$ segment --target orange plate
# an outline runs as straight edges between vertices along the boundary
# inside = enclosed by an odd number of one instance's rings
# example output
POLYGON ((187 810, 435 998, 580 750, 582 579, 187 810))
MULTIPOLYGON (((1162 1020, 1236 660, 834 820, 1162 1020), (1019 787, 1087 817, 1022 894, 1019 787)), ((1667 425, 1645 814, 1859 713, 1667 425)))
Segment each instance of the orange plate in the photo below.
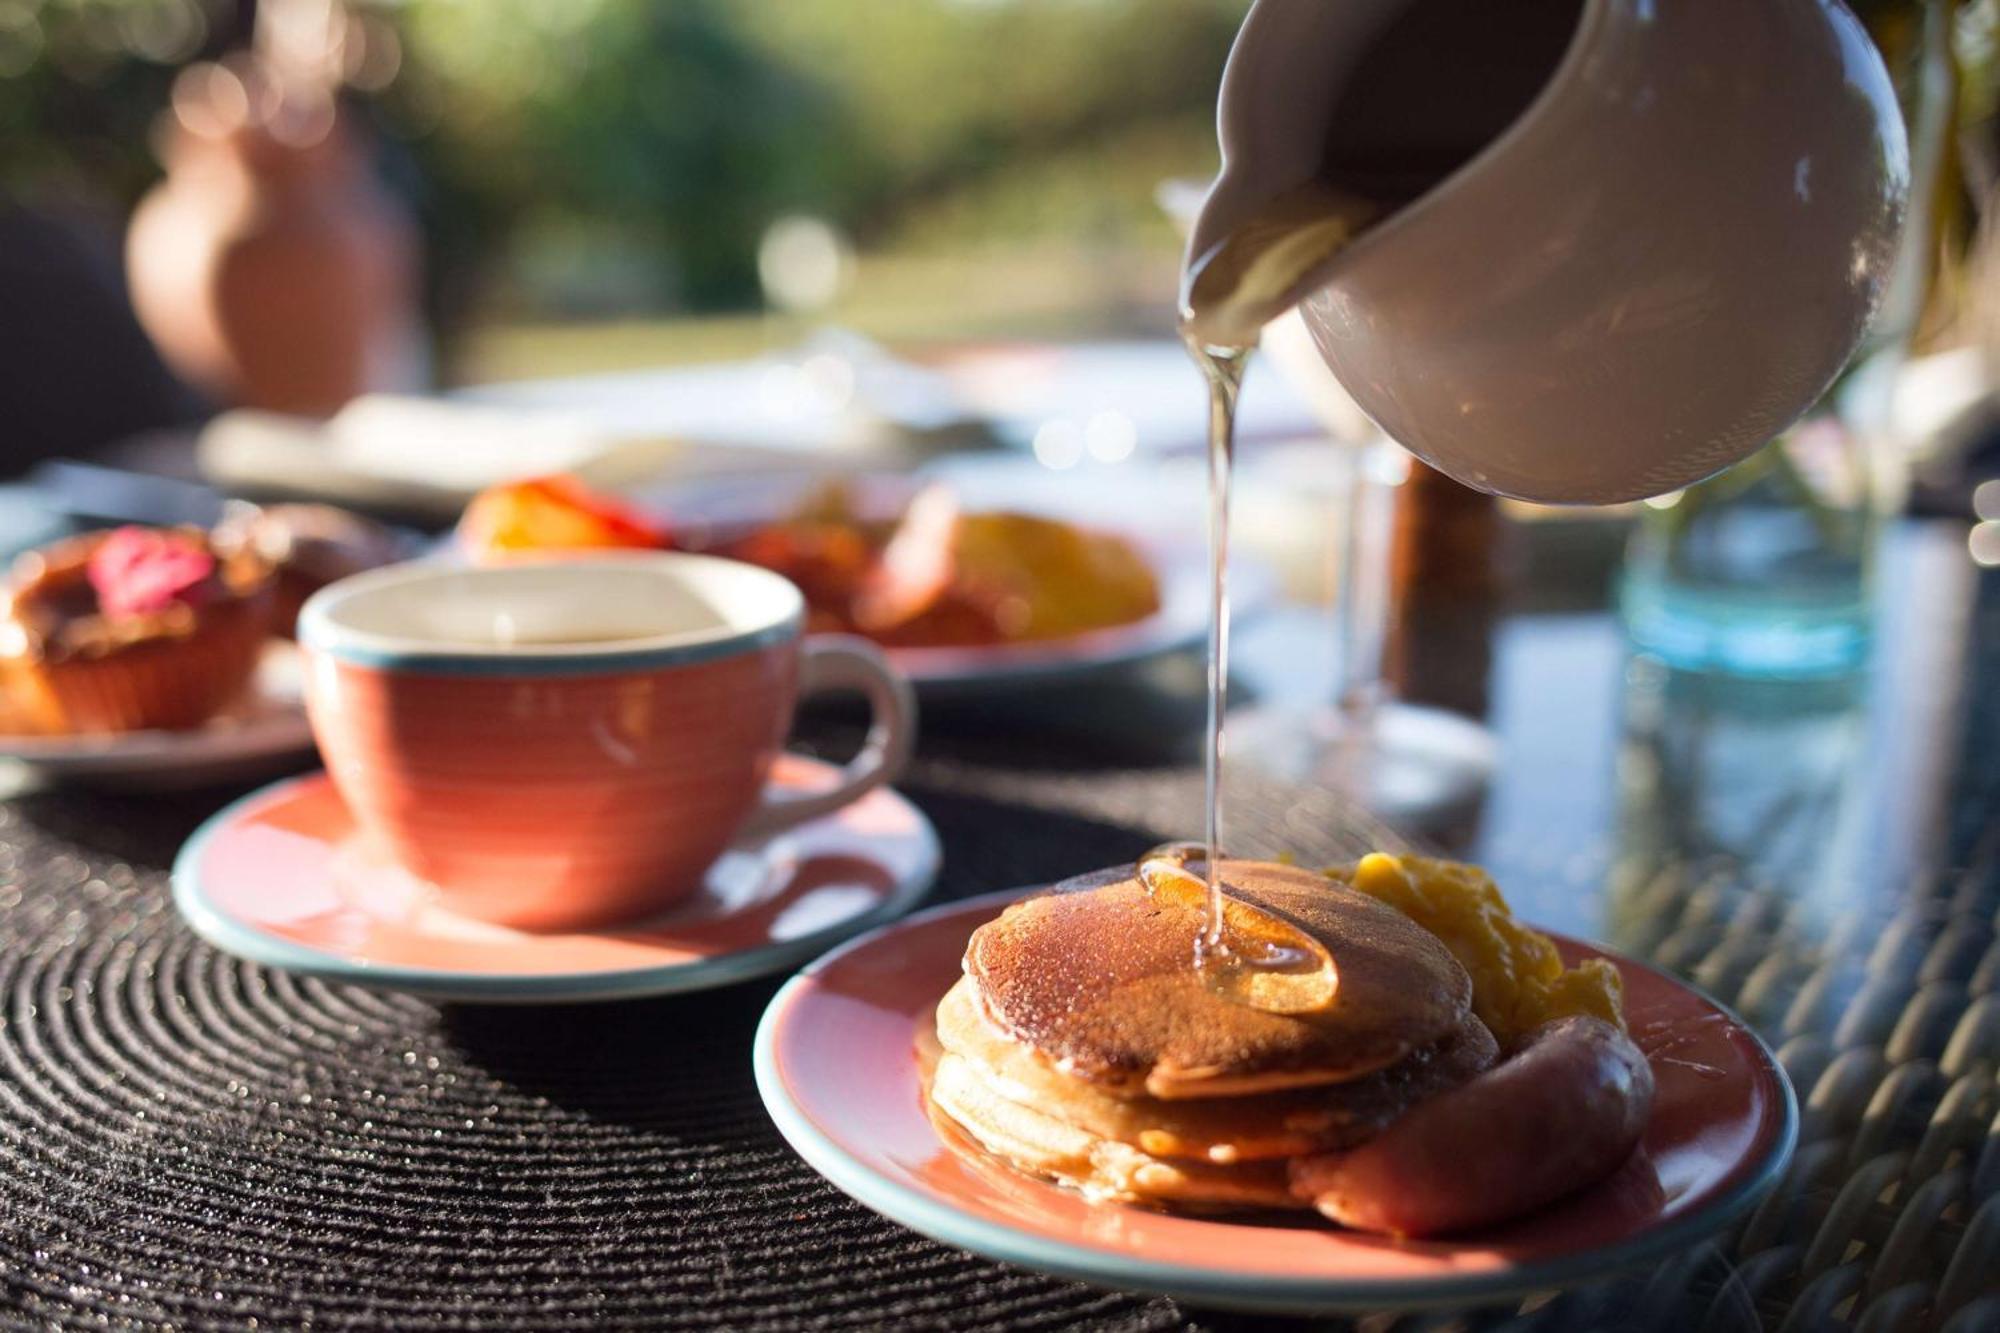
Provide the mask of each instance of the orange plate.
MULTIPOLYGON (((702 989, 788 969, 852 934, 907 909, 929 887, 939 861, 936 835, 922 813, 894 791, 880 788, 837 812, 766 840, 739 843, 709 870, 702 891, 658 916, 612 929, 541 933, 470 920, 438 907, 425 885, 381 856, 358 835, 352 817, 324 772, 267 787, 224 809, 200 827, 177 857, 173 873, 175 905, 198 933, 224 951, 278 968, 358 984, 476 1002, 549 1002, 621 998, 702 989)), ((832 782, 834 766, 795 755, 780 756, 771 783, 806 791, 832 782)))
POLYGON ((854 1198, 913 1229, 991 1257, 1107 1286, 1168 1294, 1211 1305, 1276 1310, 1349 1310, 1460 1304, 1581 1281, 1681 1250, 1735 1218, 1778 1178, 1796 1142, 1798 1110, 1787 1079, 1760 1040, 1719 1004, 1642 964, 1557 935, 1566 962, 1605 956, 1623 972, 1633 1036, 1649 1056, 1659 1085, 1654 1113, 1640 1152, 1617 1174, 1585 1192, 1502 1227, 1445 1241, 1400 1241, 1343 1230, 1310 1214, 1259 1214, 1255 1220, 1179 1215, 1088 1202, 1074 1192, 1020 1174, 990 1158, 948 1150, 922 1108, 914 1038, 956 976, 969 933, 1017 894, 1000 894, 940 907, 870 933, 814 964, 775 995, 757 1035, 756 1070, 763 1099, 782 1132, 807 1161, 854 1198))

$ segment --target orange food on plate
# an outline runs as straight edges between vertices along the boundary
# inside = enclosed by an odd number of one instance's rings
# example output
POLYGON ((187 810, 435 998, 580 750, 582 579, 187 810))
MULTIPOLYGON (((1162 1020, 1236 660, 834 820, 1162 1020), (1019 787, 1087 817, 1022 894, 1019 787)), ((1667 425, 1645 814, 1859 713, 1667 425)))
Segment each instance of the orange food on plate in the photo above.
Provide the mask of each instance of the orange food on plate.
MULTIPOLYGON (((847 490, 835 484, 815 493, 793 513, 776 521, 723 534, 703 549, 783 573, 803 590, 813 630, 857 633, 896 647, 979 646, 1052 640, 1131 623, 1160 608, 1158 580, 1142 553, 1127 539, 1054 519, 1013 512, 965 512, 950 488, 933 484, 890 519, 864 516, 847 490)), ((668 530, 614 499, 594 494, 570 477, 556 477, 495 488, 476 498, 458 525, 460 542, 475 560, 493 560, 530 552, 672 545, 668 530)))
POLYGON ((462 547, 475 561, 488 562, 537 553, 620 548, 654 549, 668 545, 667 533, 635 509, 615 499, 594 492, 569 476, 552 476, 492 487, 475 497, 461 517, 456 534, 462 547))
POLYGON ((1042 641, 1133 622, 1157 611, 1160 605, 1157 579, 1142 555, 1129 542, 1115 535, 1090 531, 1060 521, 1018 513, 964 514, 954 533, 952 588, 940 602, 971 607, 1005 639, 1042 641))
POLYGON ((1567 1017, 1592 1017, 1624 1030, 1623 983, 1616 970, 1600 958, 1566 969, 1551 939, 1517 919, 1491 877, 1478 866, 1439 859, 1376 852, 1351 865, 1326 869, 1324 875, 1395 908, 1443 940, 1473 980, 1473 1009, 1505 1046, 1520 1042, 1531 1031, 1567 1017))

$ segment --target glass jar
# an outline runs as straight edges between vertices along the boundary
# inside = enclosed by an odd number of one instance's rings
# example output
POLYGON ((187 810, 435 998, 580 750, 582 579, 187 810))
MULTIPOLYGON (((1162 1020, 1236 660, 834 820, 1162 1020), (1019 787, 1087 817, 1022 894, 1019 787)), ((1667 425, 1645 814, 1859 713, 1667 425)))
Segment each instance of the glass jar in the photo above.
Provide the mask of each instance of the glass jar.
POLYGON ((1705 482, 1648 502, 1632 539, 1620 585, 1620 610, 1634 650, 1677 669, 1771 679, 1822 679, 1859 671, 1867 661, 1871 636, 1870 573, 1882 516, 1899 507, 1904 487, 1899 452, 1889 440, 1888 401, 1895 374, 1913 338, 1948 324, 1954 287, 1946 257, 1961 247, 1965 216, 1951 143, 1959 89, 1952 42, 1960 0, 1860 0, 1854 5, 1881 47, 1898 88, 1911 138, 1912 191, 1902 254, 1867 346, 1814 411, 1750 459, 1705 482))

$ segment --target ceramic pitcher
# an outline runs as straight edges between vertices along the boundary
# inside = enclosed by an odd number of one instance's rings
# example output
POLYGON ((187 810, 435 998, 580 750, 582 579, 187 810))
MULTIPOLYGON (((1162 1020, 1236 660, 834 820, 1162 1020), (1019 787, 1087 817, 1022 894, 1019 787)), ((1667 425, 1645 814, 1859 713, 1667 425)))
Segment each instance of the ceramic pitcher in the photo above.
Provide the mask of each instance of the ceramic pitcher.
POLYGON ((196 66, 182 75, 161 141, 167 174, 135 211, 126 245, 134 305, 143 326, 176 372, 225 403, 309 416, 327 416, 364 391, 409 387, 415 368, 417 233, 402 208, 376 183, 336 104, 321 98, 324 116, 314 121, 291 113, 277 88, 222 66, 196 66))
POLYGON ((1889 78, 1864 28, 1838 0, 1349 0, 1330 3, 1257 0, 1230 55, 1218 108, 1224 166, 1192 234, 1190 259, 1203 255, 1262 204, 1311 179, 1358 182, 1395 201, 1383 219, 1313 274, 1301 308, 1323 358, 1364 410, 1413 453, 1474 487, 1541 502, 1610 502, 1666 492, 1721 470, 1772 438, 1818 398, 1852 354, 1892 272, 1909 182, 1908 144, 1889 78))

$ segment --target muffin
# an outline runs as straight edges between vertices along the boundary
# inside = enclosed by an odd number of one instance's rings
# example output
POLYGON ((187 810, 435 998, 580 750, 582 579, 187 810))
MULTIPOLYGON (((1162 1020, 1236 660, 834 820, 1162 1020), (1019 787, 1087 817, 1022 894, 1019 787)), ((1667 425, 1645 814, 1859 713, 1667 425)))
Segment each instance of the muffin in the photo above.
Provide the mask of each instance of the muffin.
POLYGON ((390 529, 344 509, 319 504, 286 504, 259 506, 244 504, 234 509, 213 531, 214 548, 225 557, 248 553, 268 564, 275 571, 275 609, 273 622, 278 633, 292 637, 300 607, 311 594, 339 579, 401 560, 406 554, 401 539, 390 529))
POLYGON ((0 605, 0 674, 19 720, 45 734, 100 734, 146 729, 178 730, 199 727, 244 691, 273 625, 274 580, 270 564, 249 551, 221 554, 199 528, 124 528, 66 540, 19 557, 0 605))

